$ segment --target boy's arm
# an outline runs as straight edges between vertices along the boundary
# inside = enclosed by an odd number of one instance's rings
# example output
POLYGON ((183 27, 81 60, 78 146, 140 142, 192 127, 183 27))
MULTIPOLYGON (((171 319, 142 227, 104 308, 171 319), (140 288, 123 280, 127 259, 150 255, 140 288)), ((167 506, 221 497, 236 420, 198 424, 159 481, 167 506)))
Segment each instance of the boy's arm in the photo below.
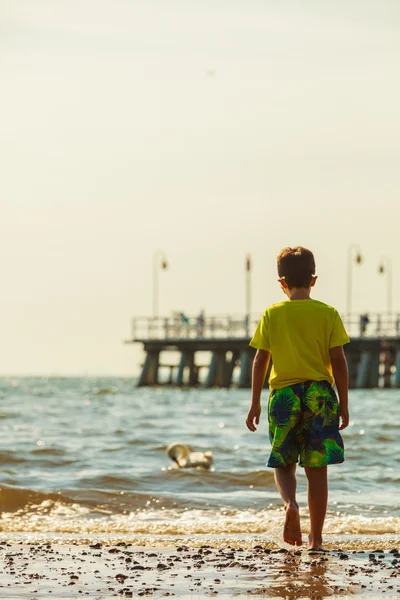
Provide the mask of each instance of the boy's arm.
POLYGON ((349 423, 348 398, 348 370, 346 358, 342 346, 338 346, 330 349, 329 351, 333 375, 338 392, 340 409, 341 421, 342 421, 339 429, 343 429, 347 427, 349 423))
POLYGON ((261 411, 261 395, 270 359, 270 353, 264 350, 258 349, 253 362, 252 373, 252 403, 246 420, 246 424, 249 430, 255 432, 256 428, 254 423, 258 424, 259 422, 261 411))

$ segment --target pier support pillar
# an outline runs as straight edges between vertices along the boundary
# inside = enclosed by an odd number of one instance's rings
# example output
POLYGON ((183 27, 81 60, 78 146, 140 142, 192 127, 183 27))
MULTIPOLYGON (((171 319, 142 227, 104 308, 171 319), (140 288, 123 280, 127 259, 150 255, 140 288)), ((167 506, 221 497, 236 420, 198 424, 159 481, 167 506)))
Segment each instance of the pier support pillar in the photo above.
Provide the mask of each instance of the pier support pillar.
POLYGON ((366 389, 379 387, 380 381, 380 367, 382 352, 381 342, 378 340, 370 340, 363 338, 364 339, 354 340, 345 350, 348 367, 349 377, 349 389, 366 389))
POLYGON ((373 350, 371 353, 369 372, 367 384, 367 388, 375 388, 379 387, 379 379, 380 375, 379 371, 380 365, 380 354, 379 350, 373 350))
POLYGON ((176 383, 177 386, 182 386, 183 383, 184 369, 186 365, 186 352, 182 351, 180 361, 179 363, 177 376, 176 383))
POLYGON ((189 369, 189 375, 187 384, 190 386, 194 386, 198 384, 198 368, 195 363, 195 357, 194 352, 184 350, 181 354, 181 358, 179 364, 176 385, 181 386, 185 384, 184 380, 185 368, 188 367, 189 369))
POLYGON ((214 386, 218 387, 229 388, 232 383, 233 372, 240 354, 234 350, 232 353, 231 359, 227 361, 227 353, 224 349, 223 351, 214 351, 212 354, 205 386, 209 388, 214 386))
POLYGON ((206 383, 206 387, 226 387, 227 374, 226 351, 213 351, 212 356, 208 372, 206 383))
POLYGON ((370 364, 371 355, 369 351, 365 351, 361 353, 360 362, 358 366, 357 376, 356 383, 356 388, 367 388, 368 379, 370 364))
POLYGON ((249 388, 251 385, 251 375, 253 355, 248 349, 241 351, 240 356, 240 369, 239 388, 249 388))
POLYGON ((213 352, 211 358, 210 364, 208 370, 206 381, 206 387, 209 388, 215 386, 217 367, 217 362, 218 358, 216 352, 213 352))
POLYGON ((218 387, 224 387, 225 380, 226 374, 226 352, 216 352, 217 359, 216 364, 216 376, 215 385, 218 387))
POLYGON ((222 387, 229 388, 232 384, 233 373, 236 365, 239 358, 239 353, 235 351, 231 352, 231 357, 228 361, 227 358, 226 353, 224 359, 224 365, 223 380, 222 387))
POLYGON ((367 389, 379 387, 380 371, 380 346, 370 344, 365 350, 361 349, 356 349, 355 351, 346 353, 349 375, 349 389, 367 389))
POLYGON ((393 348, 390 344, 386 342, 382 344, 383 363, 384 367, 383 378, 383 388, 391 388, 391 368, 394 362, 393 348))
POLYGON ((346 358, 348 367, 349 389, 351 389, 355 388, 356 375, 357 371, 355 362, 354 358, 354 354, 352 354, 348 352, 346 352, 346 358))
POLYGON ((400 350, 397 350, 396 355, 395 363, 396 369, 394 381, 394 386, 399 389, 400 385, 400 350))
POLYGON ((158 383, 159 357, 160 351, 147 351, 145 360, 140 378, 138 384, 139 387, 144 386, 148 386, 157 385, 158 383))
POLYGON ((193 351, 192 353, 188 353, 187 366, 188 364, 189 370, 189 386, 193 387, 197 385, 198 383, 198 375, 199 371, 195 363, 195 356, 193 351))

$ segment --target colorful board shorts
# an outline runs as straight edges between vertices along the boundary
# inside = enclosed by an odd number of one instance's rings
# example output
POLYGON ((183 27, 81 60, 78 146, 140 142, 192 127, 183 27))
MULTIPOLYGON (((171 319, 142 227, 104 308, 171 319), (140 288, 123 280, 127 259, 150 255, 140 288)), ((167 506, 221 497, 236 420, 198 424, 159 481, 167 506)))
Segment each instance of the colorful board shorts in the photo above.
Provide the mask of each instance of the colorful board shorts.
POLYGON ((298 462, 300 455, 300 466, 307 467, 318 467, 344 462, 344 445, 339 429, 339 406, 336 394, 331 385, 326 381, 306 381, 291 386, 272 391, 269 398, 268 410, 269 424, 269 435, 272 448, 268 463, 269 467, 282 467, 298 462))

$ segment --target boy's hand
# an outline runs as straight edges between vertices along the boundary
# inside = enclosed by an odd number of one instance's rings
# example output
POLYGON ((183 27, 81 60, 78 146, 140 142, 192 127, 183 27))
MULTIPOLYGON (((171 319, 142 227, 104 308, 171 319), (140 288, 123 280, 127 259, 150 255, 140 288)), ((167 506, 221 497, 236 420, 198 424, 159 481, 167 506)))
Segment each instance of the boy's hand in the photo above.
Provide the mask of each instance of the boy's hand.
POLYGON ((348 408, 340 408, 341 426, 340 424, 339 430, 342 430, 346 428, 349 424, 349 413, 348 408))
POLYGON ((246 421, 247 428, 251 431, 253 432, 257 430, 257 429, 254 424, 255 422, 258 426, 259 422, 261 413, 261 406, 260 404, 258 405, 250 408, 246 421))

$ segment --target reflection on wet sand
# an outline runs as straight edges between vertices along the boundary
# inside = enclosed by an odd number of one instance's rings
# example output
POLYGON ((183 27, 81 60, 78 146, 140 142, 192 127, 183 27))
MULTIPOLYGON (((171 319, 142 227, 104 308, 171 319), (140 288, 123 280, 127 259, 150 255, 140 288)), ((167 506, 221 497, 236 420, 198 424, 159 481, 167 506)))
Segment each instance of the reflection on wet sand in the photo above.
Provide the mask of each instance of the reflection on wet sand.
POLYGON ((328 571, 329 558, 325 556, 321 555, 315 558, 310 556, 310 560, 301 556, 299 552, 297 556, 290 553, 283 561, 273 577, 273 581, 268 585, 262 588, 257 588, 251 593, 257 595, 261 594, 276 598, 287 598, 288 596, 292 599, 301 598, 318 598, 348 593, 347 589, 334 584, 334 580, 341 572, 341 564, 331 564, 328 571))
POLYGON ((351 595, 374 598, 381 597, 390 598, 399 593, 400 555, 395 549, 389 552, 376 551, 371 553, 334 551, 327 553, 309 553, 305 550, 272 550, 260 545, 249 549, 228 547, 215 549, 209 545, 194 547, 179 545, 170 548, 136 547, 124 542, 114 545, 98 542, 89 545, 51 544, 1 544, 0 587, 7 588, 7 597, 24 598, 35 594, 51 593, 60 597, 76 597, 80 594, 98 597, 120 596, 125 597, 151 596, 155 598, 171 596, 187 599, 217 596, 240 598, 257 597, 291 599, 309 598, 314 600, 326 598, 341 598, 351 595))
POLYGON ((367 595, 375 598, 377 593, 386 593, 385 597, 389 597, 400 590, 400 586, 394 584, 399 577, 400 561, 400 555, 397 549, 393 549, 388 553, 378 550, 368 554, 364 552, 346 553, 340 550, 333 552, 310 552, 306 553, 298 551, 286 554, 280 565, 274 565, 273 575, 270 571, 269 581, 248 593, 252 595, 262 595, 267 597, 296 599, 305 598, 315 599, 330 597, 338 598, 349 595, 367 595))

